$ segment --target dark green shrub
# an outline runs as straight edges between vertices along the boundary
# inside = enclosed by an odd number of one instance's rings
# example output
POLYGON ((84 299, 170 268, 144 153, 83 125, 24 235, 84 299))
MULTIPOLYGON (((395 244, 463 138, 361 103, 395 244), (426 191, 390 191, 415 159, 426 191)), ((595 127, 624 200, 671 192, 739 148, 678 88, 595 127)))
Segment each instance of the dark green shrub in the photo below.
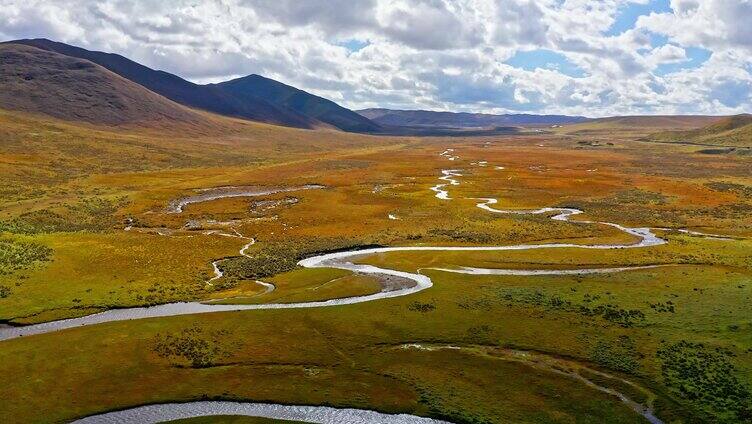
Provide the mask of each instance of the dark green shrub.
POLYGON ((661 362, 661 369, 664 382, 674 393, 700 407, 709 409, 719 416, 733 416, 737 419, 748 419, 752 410, 752 402, 749 388, 737 378, 737 370, 732 361, 734 355, 730 350, 720 347, 707 346, 701 343, 694 343, 683 340, 677 343, 663 345, 657 352, 657 356, 661 362))
POLYGON ((29 268, 36 263, 48 261, 52 253, 52 249, 37 243, 14 241, 16 240, 0 240, 0 275, 9 274, 16 271, 29 268))
POLYGON ((198 326, 194 326, 185 329, 177 335, 168 334, 164 335, 158 334, 155 339, 153 351, 161 357, 181 361, 186 361, 194 368, 205 368, 215 365, 217 361, 229 357, 237 347, 223 342, 222 338, 228 335, 229 331, 208 331, 198 326))

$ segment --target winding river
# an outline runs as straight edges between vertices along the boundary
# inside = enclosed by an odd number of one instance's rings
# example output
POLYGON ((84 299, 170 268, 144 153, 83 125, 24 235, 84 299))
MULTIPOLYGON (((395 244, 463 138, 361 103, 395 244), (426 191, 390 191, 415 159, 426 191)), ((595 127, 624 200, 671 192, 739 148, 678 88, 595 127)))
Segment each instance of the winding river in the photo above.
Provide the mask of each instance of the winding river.
MULTIPOLYGON (((314 308, 354 304, 389 298, 405 296, 430 288, 433 282, 427 275, 376 267, 372 265, 352 263, 357 259, 374 254, 394 252, 417 251, 464 251, 468 252, 522 250, 558 248, 609 249, 635 248, 659 245, 665 243, 646 228, 624 228, 625 232, 642 238, 638 243, 625 245, 619 244, 579 245, 570 243, 528 244, 501 246, 419 246, 385 247, 329 253, 300 260, 298 265, 308 268, 335 268, 364 274, 392 276, 413 281, 416 285, 367 295, 321 301, 290 303, 221 305, 196 302, 179 302, 147 307, 114 309, 86 316, 25 326, 0 328, 0 341, 25 336, 37 335, 72 328, 109 322, 192 314, 248 310, 314 308)), ((574 273, 582 274, 625 271, 645 267, 563 270, 542 270, 539 275, 564 275, 574 273)), ((476 269, 465 273, 471 274, 480 272, 476 269)), ((515 275, 516 270, 509 270, 510 275, 515 275)), ((464 272, 458 269, 449 272, 464 272)), ((500 273, 506 270, 495 270, 500 273)))
POLYGON ((386 414, 368 410, 354 409, 343 409, 319 406, 305 406, 242 402, 214 401, 201 401, 200 402, 157 404, 144 406, 87 417, 73 422, 75 424, 150 424, 189 418, 221 415, 228 416, 248 416, 284 420, 300 421, 308 423, 331 424, 347 423, 352 424, 439 424, 448 422, 405 414, 386 414))
MULTIPOLYGON (((117 321, 219 312, 272 309, 318 308, 354 304, 409 295, 432 287, 432 280, 426 275, 361 264, 353 263, 358 259, 375 254, 394 252, 425 251, 462 251, 467 252, 524 250, 562 248, 597 249, 614 249, 637 248, 661 245, 667 242, 654 234, 650 228, 628 228, 614 223, 586 221, 570 221, 580 224, 598 224, 611 226, 638 238, 638 242, 630 244, 606 244, 584 245, 568 243, 523 244, 500 246, 414 246, 382 247, 323 254, 301 260, 298 265, 308 268, 333 268, 377 276, 389 276, 412 281, 414 285, 381 291, 373 294, 321 301, 265 304, 211 304, 199 302, 178 302, 147 307, 114 309, 86 316, 25 326, 15 326, 0 328, 0 341, 19 337, 36 335, 84 326, 117 321)), ((558 275, 611 273, 647 268, 643 267, 630 267, 557 270, 514 270, 473 268, 437 269, 439 271, 480 275, 558 275)), ((492 208, 498 201, 492 198, 480 198, 477 207, 493 213, 506 214, 551 214, 551 220, 569 221, 572 216, 582 214, 581 210, 570 208, 543 208, 535 210, 504 210, 492 208)), ((460 184, 457 178, 462 176, 457 169, 442 170, 442 183, 431 188, 439 199, 451 200, 444 186, 460 184)), ((175 213, 179 213, 185 205, 220 198, 218 192, 183 199, 175 204, 175 213)), ((225 191, 228 197, 260 195, 263 190, 238 190, 225 191)), ((256 240, 236 233, 223 235, 249 240, 239 251, 239 255, 247 255, 246 251, 256 240)), ((214 274, 207 284, 223 276, 218 260, 212 263, 214 274)), ((286 190, 282 189, 266 190, 266 192, 279 192, 322 187, 312 185, 286 190)), ((268 290, 274 290, 271 284, 258 282, 268 290)))
MULTIPOLYGON (((494 208, 499 200, 492 198, 479 198, 476 207, 495 214, 548 214, 552 220, 611 226, 638 239, 635 243, 582 245, 570 243, 525 244, 499 246, 414 246, 382 247, 323 254, 301 260, 298 264, 306 268, 334 268, 370 275, 395 277, 412 281, 413 285, 384 290, 374 294, 322 301, 287 303, 232 305, 195 302, 179 302, 154 306, 116 309, 81 317, 18 327, 0 327, 0 340, 4 340, 53 332, 73 328, 110 322, 181 315, 250 310, 316 308, 355 304, 409 295, 430 288, 433 281, 419 270, 414 273, 355 263, 358 259, 371 255, 390 252, 449 251, 477 252, 567 248, 590 249, 614 249, 641 248, 660 245, 667 242, 654 234, 651 228, 628 228, 615 223, 588 221, 570 221, 571 217, 584 212, 573 208, 544 208, 533 210, 505 210, 494 208)), ((220 415, 245 415, 320 423, 440 423, 441 421, 407 415, 388 415, 372 411, 308 406, 291 406, 255 403, 217 402, 194 402, 175 404, 150 405, 84 418, 77 423, 146 423, 199 416, 220 415)), ((478 275, 562 275, 610 273, 652 268, 656 266, 635 266, 606 268, 527 270, 493 269, 463 267, 455 269, 430 268, 437 271, 478 275)), ((170 207, 170 213, 180 213, 187 204, 228 197, 252 196, 305 189, 321 188, 322 186, 310 185, 288 189, 228 188, 212 190, 174 202, 170 207)), ((442 183, 430 188, 438 199, 451 200, 446 186, 459 186, 460 171, 456 169, 444 169, 440 178, 442 183)), ((247 257, 246 251, 256 240, 237 234, 231 235, 248 241, 238 253, 247 257)), ((218 260, 213 262, 214 274, 207 284, 223 276, 218 260)), ((440 155, 452 160, 456 160, 449 148, 440 155)), ((275 289, 270 283, 257 282, 269 290, 275 289)), ((642 414, 652 422, 661 423, 654 417, 642 414)))

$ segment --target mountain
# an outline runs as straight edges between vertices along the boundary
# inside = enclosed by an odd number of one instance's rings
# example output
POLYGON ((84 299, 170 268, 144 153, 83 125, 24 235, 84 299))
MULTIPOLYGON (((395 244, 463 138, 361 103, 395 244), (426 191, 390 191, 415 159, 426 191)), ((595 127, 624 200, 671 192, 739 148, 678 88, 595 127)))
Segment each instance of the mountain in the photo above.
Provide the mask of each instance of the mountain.
POLYGON ((89 50, 45 39, 27 39, 13 41, 8 43, 23 44, 77 58, 88 60, 167 98, 183 105, 223 115, 280 125, 302 128, 335 127, 345 131, 358 132, 378 132, 379 125, 346 108, 342 107, 331 101, 284 84, 258 75, 253 75, 217 84, 200 85, 166 72, 152 69, 119 55, 89 50))
POLYGON ((371 120, 339 105, 334 102, 311 94, 296 88, 256 74, 213 85, 223 91, 238 97, 258 96, 282 108, 290 109, 301 114, 321 121, 345 131, 365 133, 374 133, 380 131, 380 126, 371 120))
POLYGON ((723 118, 715 118, 714 122, 701 128, 681 131, 665 131, 650 135, 648 139, 652 141, 673 142, 678 142, 735 147, 752 147, 752 115, 748 114, 742 114, 723 118))
POLYGON ((110 125, 151 122, 172 125, 183 123, 202 125, 207 124, 207 118, 199 113, 176 103, 114 73, 92 62, 21 44, 0 44, 0 108, 5 109, 44 114, 63 119, 110 125))
POLYGON ((525 125, 556 125, 576 123, 587 121, 588 118, 577 116, 550 115, 512 114, 499 115, 476 113, 461 113, 418 110, 363 109, 356 112, 383 126, 410 127, 476 128, 525 125))
POLYGON ((313 128, 322 124, 316 120, 287 109, 278 107, 260 97, 248 96, 240 98, 227 93, 213 86, 195 84, 177 76, 163 71, 154 70, 117 54, 86 50, 81 48, 45 39, 28 39, 9 42, 15 44, 23 44, 77 58, 88 60, 167 98, 183 105, 216 113, 222 115, 243 118, 261 122, 303 128, 313 128))

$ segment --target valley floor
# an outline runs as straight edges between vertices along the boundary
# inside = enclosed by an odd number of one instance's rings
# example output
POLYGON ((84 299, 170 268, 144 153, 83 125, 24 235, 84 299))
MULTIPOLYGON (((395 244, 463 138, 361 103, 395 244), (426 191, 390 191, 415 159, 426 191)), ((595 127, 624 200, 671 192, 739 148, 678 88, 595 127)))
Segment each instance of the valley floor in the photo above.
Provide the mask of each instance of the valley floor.
MULTIPOLYGON (((708 155, 691 146, 641 142, 637 134, 564 135, 469 138, 386 138, 240 124, 234 132, 180 134, 85 127, 2 112, 0 170, 5 177, 0 190, 0 327, 1 422, 60 422, 145 405, 205 401, 225 401, 358 409, 461 423, 618 422, 744 422, 752 417, 752 308, 752 158, 741 155, 708 155), (202 313, 151 313, 184 302, 192 302, 202 313), (161 305, 132 316, 129 309, 161 305)), ((264 422, 225 416, 222 422, 264 422)))

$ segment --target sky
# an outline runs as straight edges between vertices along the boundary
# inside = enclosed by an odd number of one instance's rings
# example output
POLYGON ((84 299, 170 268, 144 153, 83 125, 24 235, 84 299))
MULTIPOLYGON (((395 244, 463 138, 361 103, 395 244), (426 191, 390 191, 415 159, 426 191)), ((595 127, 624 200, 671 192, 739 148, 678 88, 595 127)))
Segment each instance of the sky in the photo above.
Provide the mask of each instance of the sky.
POLYGON ((173 73, 195 82, 216 82, 257 73, 325 97, 353 109, 377 107, 496 113, 537 113, 600 116, 639 114, 727 114, 752 112, 752 0, 227 0, 3 0, 0 10, 0 40, 43 37, 91 49, 118 53, 148 66, 173 73))

